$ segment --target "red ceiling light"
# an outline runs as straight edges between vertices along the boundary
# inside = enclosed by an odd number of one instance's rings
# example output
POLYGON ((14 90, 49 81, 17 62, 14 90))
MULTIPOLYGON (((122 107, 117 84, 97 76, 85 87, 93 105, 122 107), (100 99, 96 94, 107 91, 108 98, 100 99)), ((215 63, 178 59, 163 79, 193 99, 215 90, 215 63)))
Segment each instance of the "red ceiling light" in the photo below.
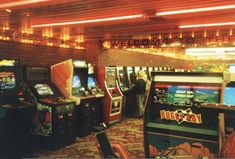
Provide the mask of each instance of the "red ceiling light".
POLYGON ((23 1, 18 1, 14 2, 2 3, 0 6, 0 8, 7 8, 11 7, 24 5, 36 3, 41 2, 45 2, 50 0, 25 0, 23 1))
POLYGON ((234 9, 235 7, 235 5, 226 5, 224 6, 215 6, 213 7, 199 8, 190 9, 180 10, 171 11, 159 12, 155 14, 158 16, 170 15, 179 14, 189 13, 200 12, 210 11, 217 10, 221 10, 230 9, 234 9))
POLYGON ((208 27, 219 26, 234 25, 235 25, 235 22, 225 22, 221 23, 215 23, 201 24, 186 25, 182 25, 178 27, 180 28, 191 28, 204 27, 208 27))
POLYGON ((49 23, 45 24, 32 25, 33 28, 44 27, 51 27, 56 26, 69 25, 80 24, 91 23, 100 22, 109 21, 122 20, 126 19, 139 18, 143 17, 143 14, 137 14, 135 15, 121 16, 117 17, 105 18, 98 19, 86 20, 77 21, 67 22, 49 23))

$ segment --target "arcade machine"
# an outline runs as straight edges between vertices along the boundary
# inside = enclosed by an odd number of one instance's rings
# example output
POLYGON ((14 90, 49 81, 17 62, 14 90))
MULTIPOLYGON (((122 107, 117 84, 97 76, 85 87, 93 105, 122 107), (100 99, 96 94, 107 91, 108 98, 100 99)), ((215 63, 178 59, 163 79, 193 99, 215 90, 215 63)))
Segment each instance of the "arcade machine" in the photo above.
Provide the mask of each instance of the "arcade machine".
POLYGON ((0 158, 22 158, 23 156, 31 153, 31 146, 32 146, 30 133, 32 122, 31 124, 32 119, 32 115, 35 108, 35 105, 31 103, 27 100, 27 93, 26 95, 24 84, 22 80, 23 76, 22 75, 22 67, 19 60, 0 60, 0 158))
POLYGON ((41 147, 49 149, 57 149, 63 147, 72 143, 74 143, 75 139, 75 135, 73 125, 73 114, 75 102, 74 101, 64 97, 57 88, 50 80, 50 72, 49 68, 45 67, 25 67, 25 79, 27 83, 30 93, 31 91, 32 98, 37 104, 37 108, 34 115, 32 133, 34 134, 35 138, 39 145, 41 147))
POLYGON ((120 89, 122 92, 123 93, 129 89, 129 85, 128 81, 127 72, 125 70, 126 68, 122 66, 117 66, 117 77, 120 89))
POLYGON ((98 69, 98 78, 99 84, 103 90, 104 90, 105 94, 103 102, 103 120, 106 125, 110 125, 114 123, 118 122, 121 120, 122 100, 122 93, 118 86, 117 81, 117 68, 115 67, 105 67, 99 66, 98 69))
POLYGON ((126 67, 121 66, 117 66, 117 76, 119 87, 123 95, 123 100, 122 107, 123 105, 122 110, 123 108, 122 113, 123 111, 122 115, 125 115, 123 114, 127 115, 126 99, 127 99, 126 97, 128 94, 129 87, 128 78, 126 70, 126 67))
POLYGON ((136 79, 136 77, 134 67, 128 66, 126 68, 127 79, 128 77, 129 88, 133 87, 135 83, 136 79))
POLYGON ((93 98, 93 101, 91 105, 90 111, 91 123, 91 127, 95 129, 96 130, 101 130, 103 127, 103 112, 102 103, 104 95, 104 93, 100 88, 98 85, 95 74, 95 69, 93 65, 89 63, 88 64, 88 77, 87 84, 88 92, 96 97, 97 98, 93 98))
POLYGON ((195 158, 204 157, 211 158, 218 157, 219 151, 221 134, 222 134, 221 126, 220 109, 214 107, 204 106, 203 104, 216 104, 221 102, 221 95, 223 83, 223 73, 196 73, 190 72, 186 73, 180 72, 152 72, 152 82, 145 110, 144 125, 144 140, 145 156, 148 158, 152 157, 167 158, 175 158, 179 157, 190 158, 195 158))
MULTIPOLYGON (((226 73, 224 73, 224 79, 223 90, 222 92, 223 94, 221 103, 213 107, 219 108, 221 113, 224 118, 224 125, 222 126, 224 129, 224 133, 223 131, 224 136, 222 136, 222 142, 232 133, 235 131, 235 123, 234 125, 235 117, 235 97, 234 99, 235 93, 235 74, 232 70, 232 72, 226 73)), ((214 105, 208 104, 203 104, 206 106, 212 107, 214 105)))
MULTIPOLYGON (((126 115, 127 117, 131 117, 135 116, 137 110, 137 106, 135 98, 136 98, 135 95, 128 93, 124 95, 126 95, 125 105, 126 103, 126 115)), ((127 66, 125 72, 126 72, 129 86, 129 90, 130 89, 135 85, 136 79, 136 73, 139 69, 140 71, 140 67, 135 67, 127 66)))
MULTIPOLYGON (((76 101, 75 112, 75 127, 77 136, 81 137, 86 135, 90 133, 92 129, 92 124, 94 119, 91 116, 91 112, 94 108, 98 107, 102 107, 99 102, 99 98, 103 98, 103 92, 98 89, 93 87, 95 83, 91 77, 94 77, 90 75, 88 79, 88 65, 85 60, 74 60, 70 59, 51 66, 51 74, 52 80, 60 90, 64 96, 76 101), (90 87, 89 89, 88 91, 88 87, 90 87)), ((99 115, 97 113, 97 118, 99 115)), ((96 112, 99 113, 99 111, 96 112)))

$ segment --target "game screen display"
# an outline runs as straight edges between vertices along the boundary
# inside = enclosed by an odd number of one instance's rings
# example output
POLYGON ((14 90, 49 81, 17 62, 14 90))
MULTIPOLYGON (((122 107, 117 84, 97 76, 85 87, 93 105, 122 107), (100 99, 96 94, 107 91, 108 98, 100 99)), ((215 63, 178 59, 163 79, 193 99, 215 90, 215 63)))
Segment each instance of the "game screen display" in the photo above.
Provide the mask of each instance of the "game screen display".
POLYGON ((116 87, 116 68, 114 67, 107 67, 106 70, 106 83, 108 88, 112 88, 116 87))
POLYGON ((235 64, 229 64, 229 72, 234 73, 235 71, 235 64))
POLYGON ((16 83, 15 74, 12 72, 0 72, 0 90, 5 90, 12 89, 16 87, 16 83))
POLYGON ((175 85, 161 85, 161 84, 155 86, 155 93, 153 101, 155 103, 165 104, 177 106, 197 106, 201 104, 202 103, 218 103, 220 102, 219 91, 219 87, 196 86, 191 86, 183 85, 179 86, 175 85))
POLYGON ((36 84, 34 87, 37 91, 39 95, 44 96, 49 95, 53 95, 54 93, 50 87, 46 84, 36 84))
POLYGON ((136 79, 134 71, 131 67, 127 67, 127 71, 131 85, 132 84, 136 83, 135 82, 135 77, 136 79))
POLYGON ((235 106, 235 87, 226 87, 224 90, 224 104, 228 105, 235 106))
POLYGON ((76 67, 83 68, 87 68, 87 64, 86 61, 82 60, 77 60, 73 61, 73 64, 76 69, 76 67))
POLYGON ((219 103, 219 89, 215 87, 197 87, 195 88, 194 89, 194 102, 199 103, 219 103))
POLYGON ((16 62, 16 60, 0 60, 0 66, 14 66, 16 62))
POLYGON ((182 106, 192 106, 193 104, 193 93, 192 89, 191 91, 189 86, 168 86, 167 93, 168 91, 167 98, 167 102, 169 105, 182 106))
POLYGON ((124 70, 119 70, 119 76, 120 82, 119 80, 120 87, 123 87, 125 82, 124 70))
POLYGON ((94 78, 92 77, 88 77, 88 89, 95 88, 96 86, 96 82, 94 78))
POLYGON ((78 75, 74 75, 73 77, 72 84, 72 93, 74 94, 78 94, 80 89, 81 89, 82 86, 81 83, 80 77, 78 75))
POLYGON ((88 74, 94 74, 94 66, 93 65, 89 63, 88 66, 88 74))

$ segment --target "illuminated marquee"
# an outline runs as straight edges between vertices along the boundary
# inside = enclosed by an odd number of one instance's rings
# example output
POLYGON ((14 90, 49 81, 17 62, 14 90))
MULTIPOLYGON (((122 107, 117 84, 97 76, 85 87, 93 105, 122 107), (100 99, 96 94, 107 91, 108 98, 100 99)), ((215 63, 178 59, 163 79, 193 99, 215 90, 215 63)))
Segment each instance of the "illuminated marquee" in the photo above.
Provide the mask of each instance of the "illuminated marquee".
POLYGON ((189 108, 185 110, 179 109, 174 111, 160 110, 160 115, 161 119, 169 120, 173 120, 177 121, 178 124, 182 124, 180 123, 185 122, 197 124, 202 124, 202 121, 201 114, 197 114, 193 113, 191 109, 189 108))

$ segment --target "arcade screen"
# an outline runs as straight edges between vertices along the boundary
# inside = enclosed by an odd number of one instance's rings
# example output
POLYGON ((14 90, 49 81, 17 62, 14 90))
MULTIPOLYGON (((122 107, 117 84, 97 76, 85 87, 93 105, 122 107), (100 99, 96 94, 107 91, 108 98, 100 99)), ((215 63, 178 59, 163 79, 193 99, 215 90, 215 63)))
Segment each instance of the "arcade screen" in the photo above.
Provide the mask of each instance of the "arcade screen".
POLYGON ((46 84, 36 84, 34 87, 37 91, 39 95, 44 96, 49 95, 53 95, 54 93, 50 87, 46 84))
POLYGON ((234 99, 235 95, 234 97, 235 93, 235 87, 226 87, 224 91, 224 104, 235 106, 235 97, 234 99))
POLYGON ((0 60, 0 66, 14 66, 16 64, 16 60, 0 60))
POLYGON ((114 67, 106 67, 106 83, 108 88, 112 88, 116 87, 116 68, 114 67))
POLYGON ((89 63, 88 66, 88 74, 94 74, 94 66, 93 65, 89 63))
POLYGON ((124 83, 126 83, 124 74, 124 70, 122 69, 123 70, 119 70, 119 76, 120 82, 119 80, 120 87, 123 87, 124 85, 124 83))
POLYGON ((194 91, 190 90, 190 86, 168 86, 167 93, 168 91, 167 96, 167 103, 171 105, 180 106, 192 106, 193 104, 193 92, 194 91))
POLYGON ((199 103, 219 103, 219 88, 215 87, 207 87, 199 86, 194 88, 194 102, 199 103))
POLYGON ((2 90, 6 90, 15 88, 16 84, 15 74, 12 72, 0 72, 0 89, 2 90))
POLYGON ((219 87, 196 86, 182 85, 170 85, 166 84, 168 85, 157 85, 155 86, 155 90, 154 103, 166 104, 170 105, 179 106, 197 106, 201 104, 202 103, 219 103, 219 87))
POLYGON ((87 68, 87 64, 86 61, 82 60, 74 60, 73 63, 74 67, 77 68, 87 68))
POLYGON ((127 71, 131 85, 132 84, 136 83, 135 82, 135 77, 136 79, 135 73, 132 67, 127 67, 127 71))
POLYGON ((75 94, 79 93, 79 91, 81 88, 82 87, 80 77, 78 75, 74 75, 73 77, 72 86, 72 93, 75 94))
POLYGON ((95 88, 96 86, 96 82, 94 78, 92 77, 88 77, 88 89, 95 88))

